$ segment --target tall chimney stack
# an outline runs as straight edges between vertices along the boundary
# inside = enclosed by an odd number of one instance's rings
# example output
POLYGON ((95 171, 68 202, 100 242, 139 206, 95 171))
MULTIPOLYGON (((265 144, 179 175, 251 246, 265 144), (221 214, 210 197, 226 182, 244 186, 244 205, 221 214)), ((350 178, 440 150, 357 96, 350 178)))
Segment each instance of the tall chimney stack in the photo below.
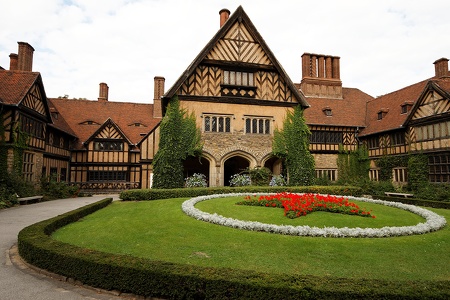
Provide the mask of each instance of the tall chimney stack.
POLYGON ((100 83, 99 86, 99 94, 98 101, 104 101, 104 102, 108 101, 108 94, 109 88, 107 84, 105 83, 100 83))
POLYGON ((445 58, 440 58, 442 59, 439 59, 434 62, 435 68, 435 77, 441 78, 439 77, 449 76, 448 63, 449 59, 445 58))
POLYGON ((153 109, 153 117, 156 118, 162 118, 162 102, 161 98, 164 94, 165 77, 164 79, 164 77, 157 76, 155 77, 154 78, 154 95, 153 104, 154 102, 153 109))
POLYGON ((32 46, 25 42, 18 42, 19 46, 18 53, 18 70, 25 71, 32 71, 33 59, 33 55, 34 49, 32 46))
POLYGON ((342 83, 340 79, 340 58, 336 56, 325 55, 321 54, 304 53, 302 56, 302 78, 300 87, 305 96, 310 97, 318 97, 342 99, 342 83))
POLYGON ((18 69, 18 55, 14 53, 12 53, 9 55, 10 59, 10 66, 9 70, 12 71, 14 71, 18 69))
POLYGON ((230 11, 227 9, 223 9, 219 11, 220 19, 220 26, 221 28, 228 19, 230 14, 230 11))

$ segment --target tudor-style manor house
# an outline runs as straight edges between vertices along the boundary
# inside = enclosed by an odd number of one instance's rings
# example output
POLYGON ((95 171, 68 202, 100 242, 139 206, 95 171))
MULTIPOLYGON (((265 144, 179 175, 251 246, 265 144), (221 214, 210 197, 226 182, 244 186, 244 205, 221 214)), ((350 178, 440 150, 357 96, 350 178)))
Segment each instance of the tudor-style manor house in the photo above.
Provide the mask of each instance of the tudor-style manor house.
MULTIPOLYGON (((269 167, 275 175, 282 171, 282 162, 272 155, 272 142, 274 129, 282 127, 286 112, 299 105, 305 109, 305 119, 311 131, 310 150, 315 159, 316 175, 338 180, 337 157, 340 145, 347 150, 355 150, 361 144, 367 145, 372 163, 369 177, 374 180, 379 179, 375 161, 385 155, 400 156, 420 151, 429 157, 429 181, 450 183, 450 81, 447 58, 441 58, 434 62, 435 68, 434 76, 389 94, 375 98, 355 88, 343 87, 340 77, 340 58, 336 56, 308 53, 302 55, 300 83, 293 83, 243 9, 239 7, 232 15, 226 8, 220 11, 220 26, 217 32, 174 84, 166 90, 164 77, 155 77, 153 104, 126 103, 109 101, 107 83, 100 83, 98 100, 87 100, 47 97, 40 73, 32 71, 34 48, 26 42, 19 42, 18 54, 11 54, 9 70, 0 67, 0 112, 2 119, 2 143, 7 147, 6 164, 11 171, 17 158, 22 160, 22 171, 26 181, 37 182, 43 176, 56 175, 59 180, 79 185, 83 190, 102 192, 116 191, 129 188, 150 188, 152 179, 152 161, 158 149, 160 122, 170 99, 177 94, 182 108, 194 113, 204 141, 203 157, 185 161, 186 176, 198 172, 206 175, 210 186, 228 185, 230 176, 248 167, 269 167), (24 132, 28 138, 22 152, 15 151, 24 132)), ((407 182, 407 170, 400 166, 393 169, 393 180, 400 184, 407 182)))

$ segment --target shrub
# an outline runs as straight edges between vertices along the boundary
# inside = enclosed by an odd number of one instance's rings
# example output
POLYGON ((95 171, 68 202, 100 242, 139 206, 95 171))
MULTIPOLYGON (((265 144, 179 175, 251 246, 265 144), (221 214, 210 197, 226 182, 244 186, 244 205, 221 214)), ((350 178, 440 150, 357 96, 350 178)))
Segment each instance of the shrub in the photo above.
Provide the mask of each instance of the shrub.
POLYGON ((199 187, 207 187, 206 175, 199 173, 194 173, 192 176, 185 178, 185 186, 186 188, 199 187))
POLYGON ((77 195, 79 190, 78 186, 70 186, 65 182, 58 182, 55 177, 42 177, 40 182, 42 191, 46 198, 51 199, 62 199, 72 197, 77 195))
POLYGON ((251 184, 259 186, 268 185, 269 185, 269 181, 271 177, 272 173, 267 167, 256 167, 252 169, 248 168, 247 171, 249 175, 251 180, 251 184))
POLYGON ((13 206, 18 204, 17 197, 25 197, 34 195, 38 194, 35 188, 31 183, 26 181, 18 175, 14 173, 6 173, 0 179, 0 208, 5 208, 13 206))
POLYGON ((286 181, 282 174, 278 175, 273 175, 271 180, 269 184, 269 186, 286 186, 286 181))
POLYGON ((252 184, 252 182, 250 176, 247 174, 236 174, 231 176, 229 183, 231 187, 235 187, 248 186, 252 184))

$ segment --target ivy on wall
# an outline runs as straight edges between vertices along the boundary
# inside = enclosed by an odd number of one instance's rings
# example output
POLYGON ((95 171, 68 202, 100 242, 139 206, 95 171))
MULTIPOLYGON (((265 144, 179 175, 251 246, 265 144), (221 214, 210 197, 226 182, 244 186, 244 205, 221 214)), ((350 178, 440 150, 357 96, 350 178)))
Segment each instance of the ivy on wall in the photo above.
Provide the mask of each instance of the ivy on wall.
POLYGON ((348 151, 343 148, 343 145, 340 145, 337 161, 339 181, 345 183, 352 183, 357 182, 363 180, 367 180, 370 178, 368 176, 370 168, 370 162, 367 149, 363 144, 356 150, 352 151, 348 151))
POLYGON ((303 114, 303 108, 298 104, 293 111, 288 111, 281 130, 275 129, 272 147, 272 151, 275 156, 285 160, 288 176, 288 184, 292 186, 304 186, 313 184, 314 180, 315 166, 314 158, 309 151, 309 137, 311 133, 305 121, 303 114))
POLYGON ((2 112, 0 115, 0 179, 4 179, 7 173, 7 151, 8 151, 5 139, 6 139, 5 134, 4 118, 4 114, 2 112))
POLYGON ((404 155, 400 156, 392 156, 384 155, 376 161, 376 164, 379 169, 379 180, 382 181, 391 181, 392 179, 393 174, 392 173, 392 169, 398 167, 407 167, 408 165, 408 156, 404 155))
POLYGON ((201 135, 200 131, 196 126, 196 121, 193 113, 189 115, 186 110, 181 110, 177 94, 170 101, 165 115, 162 120, 160 126, 160 137, 159 148, 155 156, 153 164, 154 177, 153 178, 153 188, 180 188, 184 186, 183 165, 183 161, 190 156, 200 156, 202 151, 201 135))

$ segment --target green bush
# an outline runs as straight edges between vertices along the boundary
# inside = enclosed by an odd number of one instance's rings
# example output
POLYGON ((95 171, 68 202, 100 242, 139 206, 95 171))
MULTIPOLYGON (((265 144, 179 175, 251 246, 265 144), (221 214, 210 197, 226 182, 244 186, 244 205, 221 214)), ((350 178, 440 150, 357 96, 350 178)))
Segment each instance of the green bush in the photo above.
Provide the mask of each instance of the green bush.
POLYGON ((16 174, 12 173, 7 173, 0 177, 0 208, 7 208, 18 204, 17 197, 26 197, 35 195, 38 193, 33 185, 22 178, 16 174))
POLYGON ((248 168, 247 171, 250 177, 251 181, 252 184, 260 186, 269 185, 272 173, 267 167, 256 167, 252 169, 248 168))
POLYGON ((124 255, 111 254, 82 248, 54 240, 50 237, 54 231, 108 205, 113 199, 106 199, 98 202, 25 228, 19 233, 18 240, 19 253, 24 260, 38 267, 79 281, 90 286, 148 297, 157 297, 171 299, 370 299, 446 299, 450 296, 448 281, 401 281, 354 279, 266 273, 247 270, 228 269, 196 266, 156 261, 124 255))
POLYGON ((223 187, 201 188, 188 188, 172 189, 135 189, 122 191, 119 196, 123 201, 149 200, 153 200, 173 198, 182 198, 195 197, 203 195, 238 193, 258 193, 256 192, 267 193, 291 192, 300 193, 315 193, 339 195, 358 196, 362 196, 362 188, 351 186, 243 186, 241 187, 223 187))
POLYGON ((47 199, 62 199, 76 196, 80 189, 76 186, 70 186, 65 182, 58 182, 55 177, 42 177, 40 182, 41 188, 42 193, 46 196, 47 199))

